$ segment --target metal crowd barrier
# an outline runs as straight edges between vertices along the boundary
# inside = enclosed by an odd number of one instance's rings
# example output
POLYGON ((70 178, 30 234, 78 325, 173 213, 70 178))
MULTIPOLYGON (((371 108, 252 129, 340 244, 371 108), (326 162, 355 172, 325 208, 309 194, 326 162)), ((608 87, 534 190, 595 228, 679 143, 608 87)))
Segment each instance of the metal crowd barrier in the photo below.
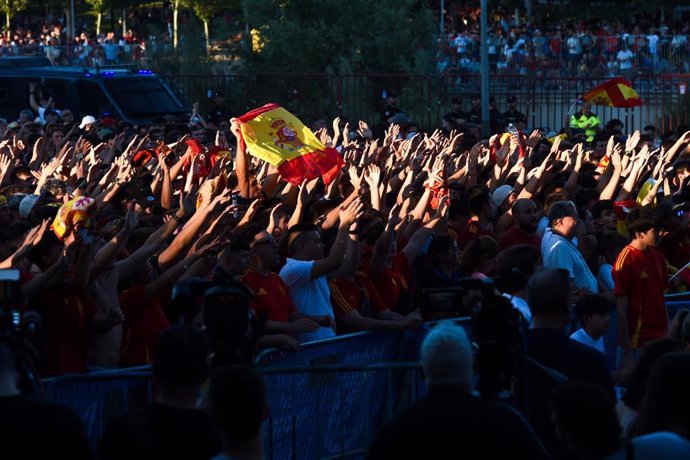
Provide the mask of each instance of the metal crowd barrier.
MULTIPOLYGON (((298 353, 274 349, 265 351, 256 358, 257 369, 264 375, 270 412, 264 426, 266 454, 270 459, 305 458, 361 458, 381 423, 426 393, 419 365, 419 354, 422 342, 435 323, 426 323, 416 330, 356 333, 304 344, 298 353)), ((49 400, 71 406, 86 423, 91 444, 95 447, 108 421, 123 411, 139 408, 152 400, 150 366, 136 368, 63 376, 44 380, 43 385, 49 400)), ((615 364, 617 327, 614 313, 611 319, 611 326, 605 338, 606 358, 611 369, 615 364)), ((667 306, 671 319, 682 308, 690 308, 690 301, 668 301, 667 306)), ((461 318, 453 321, 469 330, 470 318, 461 318)))

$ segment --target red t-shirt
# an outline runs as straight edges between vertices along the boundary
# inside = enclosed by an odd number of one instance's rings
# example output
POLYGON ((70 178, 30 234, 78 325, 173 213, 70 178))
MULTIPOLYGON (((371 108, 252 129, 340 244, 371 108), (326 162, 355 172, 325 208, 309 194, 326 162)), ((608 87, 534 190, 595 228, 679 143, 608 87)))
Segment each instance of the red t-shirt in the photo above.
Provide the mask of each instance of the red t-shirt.
POLYGON ((533 246, 540 250, 541 248, 541 238, 536 234, 532 235, 528 235, 522 231, 515 225, 514 225, 500 237, 498 241, 501 249, 506 249, 513 246, 521 244, 528 244, 533 246))
POLYGON ((148 299, 145 292, 146 286, 139 283, 120 293, 119 297, 121 308, 125 316, 125 320, 123 324, 123 337, 121 347, 121 366, 134 366, 152 363, 155 344, 159 334, 170 326, 170 322, 165 315, 157 298, 148 299))
POLYGON ((411 277, 411 268, 408 259, 404 252, 400 251, 395 256, 390 267, 386 267, 381 273, 373 276, 370 272, 370 267, 366 267, 372 283, 383 300, 388 310, 396 311, 399 304, 401 292, 408 290, 411 277))
POLYGON ((267 315, 267 319, 273 321, 288 322, 290 317, 296 310, 287 288, 283 280, 276 274, 271 272, 266 276, 261 275, 251 270, 250 270, 243 276, 243 280, 255 294, 250 305, 257 316, 267 315))
POLYGON ((649 246, 644 252, 630 246, 626 246, 617 257, 612 273, 614 284, 614 292, 616 296, 628 296, 628 320, 630 343, 632 348, 638 348, 648 342, 665 336, 668 324, 668 313, 665 306, 663 292, 667 285, 667 277, 665 260, 660 250, 649 246))
POLYGON ((481 228, 478 224, 476 220, 469 220, 462 232, 458 236, 458 245, 461 250, 466 248, 467 245, 472 241, 482 236, 489 236, 494 237, 494 235, 490 232, 481 228))
POLYGON ((329 280, 329 285, 331 293, 331 302, 336 320, 354 310, 356 310, 363 315, 365 314, 365 302, 368 304, 371 316, 388 308, 365 272, 357 271, 352 281, 344 277, 339 277, 329 280))

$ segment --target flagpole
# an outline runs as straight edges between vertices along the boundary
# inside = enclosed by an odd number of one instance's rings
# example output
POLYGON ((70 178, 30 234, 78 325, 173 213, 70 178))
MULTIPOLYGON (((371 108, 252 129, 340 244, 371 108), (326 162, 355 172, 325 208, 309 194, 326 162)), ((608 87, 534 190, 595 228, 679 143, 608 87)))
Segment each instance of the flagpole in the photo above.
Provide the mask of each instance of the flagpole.
POLYGON ((687 263, 687 264, 677 271, 674 275, 669 278, 669 282, 670 281, 677 276, 684 270, 690 266, 690 262, 687 263))

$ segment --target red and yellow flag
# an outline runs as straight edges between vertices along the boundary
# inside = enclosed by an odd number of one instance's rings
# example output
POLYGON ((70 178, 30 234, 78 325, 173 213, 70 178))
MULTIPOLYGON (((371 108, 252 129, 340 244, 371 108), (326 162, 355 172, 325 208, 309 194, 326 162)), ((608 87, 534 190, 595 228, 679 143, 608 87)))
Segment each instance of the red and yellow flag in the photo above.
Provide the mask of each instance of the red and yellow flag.
POLYGON ((322 176, 326 185, 336 178, 344 163, 342 158, 336 149, 324 146, 314 134, 299 119, 277 104, 268 104, 253 110, 238 118, 241 124, 242 141, 246 144, 247 150, 250 154, 263 160, 277 167, 281 175, 285 180, 294 184, 299 184, 305 179, 310 180, 322 176))
POLYGON ((602 105, 612 107, 631 107, 640 106, 644 104, 643 100, 641 99, 632 87, 630 82, 620 77, 616 77, 605 82, 597 86, 583 95, 582 99, 597 105, 602 105))

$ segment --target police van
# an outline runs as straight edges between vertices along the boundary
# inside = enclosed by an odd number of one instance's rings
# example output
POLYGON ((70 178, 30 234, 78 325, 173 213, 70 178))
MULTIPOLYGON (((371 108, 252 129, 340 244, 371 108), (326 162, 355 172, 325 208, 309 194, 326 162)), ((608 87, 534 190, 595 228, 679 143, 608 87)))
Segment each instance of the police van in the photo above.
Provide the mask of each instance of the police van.
POLYGON ((92 115, 98 118, 106 114, 119 120, 128 121, 136 125, 146 125, 151 123, 154 118, 170 114, 181 118, 190 116, 191 108, 173 85, 149 70, 138 70, 126 68, 89 68, 41 66, 40 61, 14 60, 0 59, 0 117, 8 121, 16 120, 21 110, 30 108, 29 95, 29 82, 36 82, 38 88, 45 97, 52 97, 58 110, 67 108, 75 112, 75 118, 87 115, 92 115))

